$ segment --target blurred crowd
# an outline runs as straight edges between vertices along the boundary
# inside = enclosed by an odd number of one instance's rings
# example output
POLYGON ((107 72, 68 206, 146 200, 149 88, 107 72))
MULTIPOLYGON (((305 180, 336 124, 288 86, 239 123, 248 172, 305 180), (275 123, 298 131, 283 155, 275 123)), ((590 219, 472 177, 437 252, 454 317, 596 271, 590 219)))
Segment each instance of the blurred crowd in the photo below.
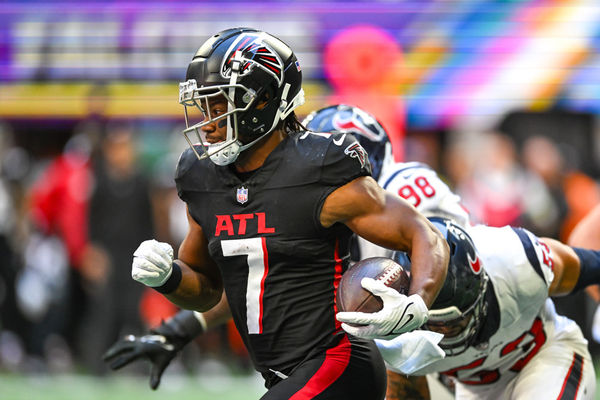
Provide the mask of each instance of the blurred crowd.
MULTIPOLYGON (((91 93, 88 104, 89 116, 73 125, 69 132, 48 132, 55 138, 46 138, 45 142, 61 143, 57 149, 40 150, 41 145, 22 140, 9 122, 0 125, 0 298, 0 370, 24 373, 81 372, 102 375, 109 371, 102 359, 103 352, 122 335, 143 333, 178 311, 175 306, 158 293, 134 281, 131 277, 132 254, 141 241, 152 238, 171 243, 176 249, 185 234, 187 226, 184 203, 178 199, 173 179, 177 158, 187 145, 176 124, 166 124, 169 130, 155 137, 138 121, 106 119, 103 115, 105 93, 91 93)), ((191 352, 196 354, 202 348, 211 357, 247 371, 249 367, 247 356, 235 329, 230 327, 206 335, 191 352)), ((31 127, 41 123, 33 121, 31 127)))
MULTIPOLYGON (((158 135, 147 131, 147 125, 139 121, 109 120, 102 116, 102 104, 89 103, 89 116, 64 135, 66 139, 60 151, 41 154, 19 143, 9 122, 0 126, 0 334, 0 370, 30 373, 81 371, 101 375, 108 371, 101 358, 104 351, 123 334, 142 334, 178 310, 164 297, 132 280, 130 276, 132 253, 141 241, 152 238, 171 243, 176 250, 186 230, 185 208, 176 193, 173 176, 179 154, 187 145, 175 122, 158 135)), ((423 161, 435 167, 461 197, 473 220, 495 226, 511 225, 527 227, 538 235, 566 240, 572 228, 600 199, 600 189, 593 171, 584 171, 576 155, 584 149, 574 149, 546 135, 531 135, 518 144, 513 137, 498 128, 487 132, 407 132, 404 143, 405 161, 423 161)), ((189 360, 216 359, 237 370, 250 371, 247 356, 234 327, 230 326, 205 334, 187 351, 189 360)), ((589 332, 596 301, 583 295, 558 299, 557 308, 577 321, 587 334, 594 354, 599 354, 589 332)))

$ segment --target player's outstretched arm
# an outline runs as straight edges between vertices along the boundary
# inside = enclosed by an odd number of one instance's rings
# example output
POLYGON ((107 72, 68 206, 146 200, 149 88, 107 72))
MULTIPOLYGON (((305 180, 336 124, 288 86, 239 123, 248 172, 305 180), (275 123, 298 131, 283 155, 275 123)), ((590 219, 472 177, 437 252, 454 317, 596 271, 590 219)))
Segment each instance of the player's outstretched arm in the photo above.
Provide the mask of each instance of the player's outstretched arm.
MULTIPOLYGON (((550 250, 552 257, 552 262, 554 277, 549 290, 549 296, 561 296, 570 294, 586 288, 591 285, 596 285, 600 283, 600 251, 593 250, 581 247, 570 246, 553 239, 547 238, 542 238, 542 242, 546 244, 550 250)), ((577 243, 577 240, 571 240, 570 243, 577 243)), ((591 244, 589 241, 581 240, 587 244, 591 244)))
POLYGON ((150 386, 154 391, 159 385, 163 372, 184 346, 207 330, 225 323, 231 318, 231 314, 226 297, 223 295, 221 301, 212 309, 204 313, 200 313, 187 310, 183 310, 157 327, 150 330, 150 334, 141 336, 128 335, 119 340, 109 348, 103 357, 104 361, 108 362, 111 369, 115 370, 140 359, 148 359, 151 363, 150 386))
MULTIPOLYGON (((600 205, 598 205, 587 214, 575 227, 571 233, 568 240, 568 244, 573 247, 578 247, 596 250, 600 250, 600 205)), ((586 292, 596 303, 600 303, 600 285, 593 285, 586 288, 586 292)))
POLYGON ((337 222, 344 223, 357 234, 374 243, 387 248, 409 252, 411 256, 411 283, 408 296, 404 296, 393 290, 389 292, 387 287, 379 287, 376 282, 370 287, 364 287, 384 299, 384 309, 371 315, 368 322, 355 320, 364 317, 351 313, 338 313, 338 320, 347 323, 369 324, 365 329, 349 331, 346 324, 343 328, 355 335, 367 338, 386 338, 416 329, 426 322, 428 309, 435 299, 444 282, 449 258, 448 246, 441 234, 432 224, 411 205, 396 195, 386 192, 370 177, 360 177, 337 189, 328 196, 324 203, 320 218, 323 226, 328 227, 337 222))
POLYGON ((540 238, 543 243, 548 246, 551 256, 552 268, 554 273, 554 277, 549 289, 549 296, 562 296, 570 294, 573 290, 578 280, 580 267, 579 259, 573 249, 569 246, 557 240, 549 238, 540 238))
MULTIPOLYGON (((597 205, 594 209, 587 214, 575 227, 569 237, 568 244, 574 247, 581 247, 596 250, 600 250, 600 205, 597 205)), ((597 306, 593 319, 591 331, 593 337, 596 342, 600 342, 600 306, 597 306)), ((585 288, 586 293, 596 302, 596 304, 600 303, 600 285, 596 284, 585 288)))
POLYGON ((208 242, 200 226, 194 220, 187 211, 189 230, 179 249, 178 259, 174 261, 173 250, 169 244, 151 240, 143 241, 135 252, 132 267, 132 278, 160 292, 172 302, 182 308, 200 311, 205 311, 213 307, 219 302, 223 289, 220 273, 216 264, 209 255, 208 248, 208 242))
POLYGON ((571 233, 568 240, 568 245, 575 247, 580 247, 597 250, 600 250, 600 205, 598 205, 588 213, 575 227, 571 233))

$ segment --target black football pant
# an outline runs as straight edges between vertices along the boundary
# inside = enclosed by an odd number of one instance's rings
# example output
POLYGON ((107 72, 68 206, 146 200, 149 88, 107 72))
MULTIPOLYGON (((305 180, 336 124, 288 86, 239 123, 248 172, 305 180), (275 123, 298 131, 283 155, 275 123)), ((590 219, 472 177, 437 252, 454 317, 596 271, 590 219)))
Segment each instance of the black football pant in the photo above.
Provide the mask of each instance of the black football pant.
POLYGON ((276 378, 267 380, 268 391, 260 400, 376 400, 383 400, 386 392, 386 371, 382 357, 373 342, 344 335, 339 344, 304 361, 292 371, 286 379, 276 378))

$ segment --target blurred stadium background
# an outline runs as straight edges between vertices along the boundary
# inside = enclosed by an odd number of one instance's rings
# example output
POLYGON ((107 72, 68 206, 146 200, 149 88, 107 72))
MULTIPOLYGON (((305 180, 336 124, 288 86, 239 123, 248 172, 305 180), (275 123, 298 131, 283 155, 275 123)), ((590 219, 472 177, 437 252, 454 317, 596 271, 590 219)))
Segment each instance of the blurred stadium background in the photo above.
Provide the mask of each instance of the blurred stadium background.
MULTIPOLYGON (((600 4, 595 0, 544 0, 294 1, 57 1, 3 1, 0 5, 0 399, 109 399, 174 396, 179 399, 258 398, 262 388, 231 325, 202 337, 170 368, 158 394, 149 391, 145 366, 128 368, 122 373, 108 372, 98 357, 121 333, 141 333, 176 310, 161 297, 136 286, 129 277, 129 257, 141 236, 179 244, 185 222, 171 182, 176 160, 185 143, 180 134, 184 113, 177 102, 178 86, 194 51, 209 35, 233 26, 253 26, 278 36, 294 49, 302 66, 307 101, 299 115, 337 101, 358 105, 379 117, 392 137, 396 159, 425 161, 438 169, 464 200, 475 219, 493 225, 523 225, 537 233, 566 240, 573 225, 600 201, 600 139, 597 122, 600 109, 600 4)), ((560 300, 557 307, 582 325, 596 360, 600 353, 589 332, 597 299, 579 295, 560 300)))

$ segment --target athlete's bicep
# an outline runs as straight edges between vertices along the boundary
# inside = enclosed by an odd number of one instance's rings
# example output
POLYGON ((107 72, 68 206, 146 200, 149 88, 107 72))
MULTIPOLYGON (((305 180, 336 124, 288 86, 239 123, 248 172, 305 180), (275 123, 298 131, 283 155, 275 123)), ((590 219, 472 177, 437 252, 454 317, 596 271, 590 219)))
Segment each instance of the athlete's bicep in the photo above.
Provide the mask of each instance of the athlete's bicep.
POLYGON ((323 204, 320 215, 321 224, 325 227, 329 227, 338 222, 344 223, 358 214, 363 214, 368 212, 379 211, 383 206, 385 201, 384 197, 385 193, 377 184, 372 177, 364 176, 355 179, 344 185, 337 188, 328 195, 323 204))
POLYGON ((419 294, 428 306, 432 304, 444 281, 447 269, 449 255, 448 246, 440 232, 421 214, 411 205, 396 195, 385 192, 371 177, 362 177, 354 180, 332 192, 325 201, 320 220, 324 226, 330 226, 336 222, 344 223, 357 234, 373 243, 390 249, 408 251, 411 257, 411 283, 408 294, 419 294))
POLYGON ((570 294, 575 286, 579 277, 580 268, 579 259, 572 248, 556 240, 548 238, 542 238, 541 241, 547 245, 549 249, 552 258, 554 277, 549 289, 549 296, 560 296, 570 294))
POLYGON ((385 191, 370 177, 360 177, 337 189, 330 194, 325 201, 321 212, 320 219, 323 226, 328 227, 337 222, 344 223, 357 234, 366 239, 383 247, 407 250, 410 243, 411 231, 415 219, 421 217, 414 207, 399 197, 385 191))

